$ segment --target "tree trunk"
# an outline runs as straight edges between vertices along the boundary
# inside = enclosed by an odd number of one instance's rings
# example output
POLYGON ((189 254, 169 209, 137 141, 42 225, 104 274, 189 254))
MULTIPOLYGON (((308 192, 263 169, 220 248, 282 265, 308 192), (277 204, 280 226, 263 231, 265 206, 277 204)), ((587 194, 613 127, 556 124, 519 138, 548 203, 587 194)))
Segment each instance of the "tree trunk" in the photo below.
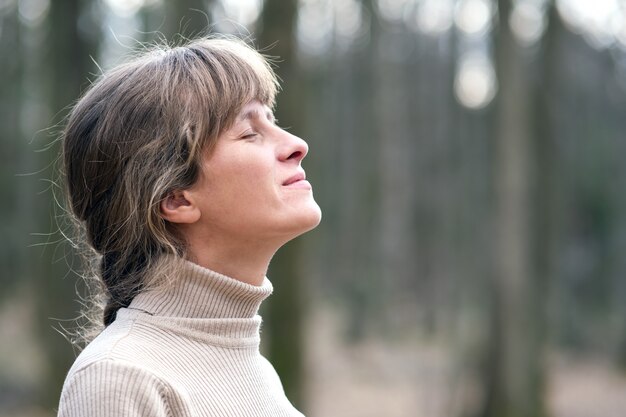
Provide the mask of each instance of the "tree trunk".
MULTIPOLYGON (((267 327, 265 333, 265 340, 268 344, 268 356, 279 374, 288 397, 297 408, 303 409, 303 383, 302 379, 303 361, 303 346, 302 311, 303 305, 301 260, 302 252, 302 244, 300 240, 295 240, 279 251, 272 262, 269 275, 275 288, 274 294, 266 307, 267 327)), ((262 49, 272 46, 266 53, 281 58, 277 72, 283 82, 284 89, 279 96, 276 114, 281 125, 287 127, 294 135, 301 135, 303 131, 303 118, 305 101, 303 97, 305 79, 298 70, 295 32, 298 4, 297 0, 265 0, 261 17, 261 30, 258 46, 262 49)))
POLYGON ((214 0, 166 0, 156 5, 141 8, 139 12, 143 33, 143 42, 150 42, 167 40, 168 44, 173 45, 181 43, 185 39, 194 39, 208 34, 210 30, 212 19, 211 11, 214 0))
POLYGON ((175 41, 175 35, 180 34, 187 38, 194 38, 207 34, 210 27, 210 18, 209 7, 212 1, 196 0, 166 0, 164 6, 163 27, 162 31, 166 37, 170 42, 175 41))
MULTIPOLYGON (((31 186, 26 190, 18 185, 15 177, 24 167, 24 159, 29 159, 20 126, 22 103, 23 56, 21 48, 15 46, 22 44, 17 6, 0 13, 0 52, 4 58, 0 68, 0 146, 0 189, 5 197, 0 204, 0 212, 9 216, 15 214, 18 222, 5 222, 3 230, 4 239, 0 251, 0 260, 4 270, 0 277, 0 284, 3 289, 0 296, 0 302, 11 294, 13 287, 19 285, 29 274, 24 248, 28 245, 24 233, 24 227, 33 220, 23 215, 30 204, 28 191, 33 191, 31 186)), ((32 168, 32 164, 28 164, 28 169, 32 168)), ((27 182, 32 186, 32 181, 27 182)))
POLYGON ((510 0, 498 0, 500 26, 496 36, 496 71, 499 83, 495 127, 495 229, 493 258, 495 262, 493 288, 492 337, 488 368, 487 396, 484 415, 488 417, 541 417, 545 415, 542 394, 543 383, 542 342, 542 324, 541 310, 536 304, 538 297, 536 253, 532 246, 537 236, 537 217, 533 215, 533 174, 535 170, 536 151, 533 147, 533 120, 532 116, 533 90, 529 76, 529 63, 521 46, 516 43, 508 23, 511 5, 510 0))
MULTIPOLYGON (((44 248, 37 274, 39 281, 36 287, 39 311, 38 316, 42 318, 41 327, 39 332, 47 358, 48 370, 44 385, 42 402, 47 406, 54 406, 58 403, 59 395, 65 376, 75 357, 72 346, 59 332, 62 328, 73 327, 72 320, 78 317, 81 306, 76 300, 77 296, 76 276, 67 269, 79 269, 72 253, 57 230, 57 224, 52 214, 63 215, 50 199, 50 193, 38 197, 35 203, 38 213, 38 232, 50 232, 49 243, 44 248)), ((87 1, 79 0, 51 1, 48 21, 50 34, 40 51, 48 64, 46 68, 50 72, 49 85, 49 102, 51 113, 58 117, 51 122, 61 123, 69 107, 79 96, 82 89, 87 86, 89 74, 95 73, 95 66, 89 57, 96 56, 96 43, 100 36, 100 32, 86 33, 78 28, 98 28, 94 22, 84 21, 90 17, 84 10, 91 6, 87 1)), ((51 166, 50 161, 55 159, 60 148, 56 145, 41 155, 45 159, 38 162, 41 167, 51 166)), ((56 174, 46 170, 41 176, 49 178, 56 178, 56 174)))

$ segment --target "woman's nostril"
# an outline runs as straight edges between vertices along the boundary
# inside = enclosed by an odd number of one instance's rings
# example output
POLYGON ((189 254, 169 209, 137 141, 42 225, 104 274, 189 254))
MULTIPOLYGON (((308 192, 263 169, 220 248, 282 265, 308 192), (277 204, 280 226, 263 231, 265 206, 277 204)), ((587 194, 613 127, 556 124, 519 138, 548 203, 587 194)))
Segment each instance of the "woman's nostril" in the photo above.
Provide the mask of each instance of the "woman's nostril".
POLYGON ((295 151, 287 158, 290 159, 301 159, 302 157, 302 152, 300 151, 295 151))

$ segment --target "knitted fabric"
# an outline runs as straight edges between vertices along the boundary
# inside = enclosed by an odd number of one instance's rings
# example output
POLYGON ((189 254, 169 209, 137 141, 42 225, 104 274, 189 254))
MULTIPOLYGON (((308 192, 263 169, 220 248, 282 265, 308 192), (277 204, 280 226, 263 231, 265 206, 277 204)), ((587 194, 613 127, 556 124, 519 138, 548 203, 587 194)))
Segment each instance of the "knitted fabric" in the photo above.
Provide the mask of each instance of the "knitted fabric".
POLYGON ((83 350, 68 373, 61 396, 58 417, 118 417, 122 416, 187 417, 231 416, 302 417, 285 396, 281 382, 273 367, 259 352, 261 318, 258 313, 261 302, 272 293, 272 285, 266 277, 260 287, 241 282, 175 257, 177 277, 168 285, 140 293, 129 306, 118 311, 115 321, 83 350))

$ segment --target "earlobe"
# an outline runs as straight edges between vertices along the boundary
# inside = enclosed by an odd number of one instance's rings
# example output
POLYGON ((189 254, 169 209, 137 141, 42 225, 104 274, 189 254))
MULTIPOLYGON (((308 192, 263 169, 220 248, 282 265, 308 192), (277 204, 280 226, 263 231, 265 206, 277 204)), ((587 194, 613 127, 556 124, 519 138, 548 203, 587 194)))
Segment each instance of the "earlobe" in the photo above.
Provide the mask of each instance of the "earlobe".
POLYGON ((194 223, 200 219, 200 212, 199 207, 196 206, 190 196, 186 191, 174 191, 166 196, 160 203, 160 212, 162 217, 166 220, 173 223, 185 223, 187 224, 194 223))

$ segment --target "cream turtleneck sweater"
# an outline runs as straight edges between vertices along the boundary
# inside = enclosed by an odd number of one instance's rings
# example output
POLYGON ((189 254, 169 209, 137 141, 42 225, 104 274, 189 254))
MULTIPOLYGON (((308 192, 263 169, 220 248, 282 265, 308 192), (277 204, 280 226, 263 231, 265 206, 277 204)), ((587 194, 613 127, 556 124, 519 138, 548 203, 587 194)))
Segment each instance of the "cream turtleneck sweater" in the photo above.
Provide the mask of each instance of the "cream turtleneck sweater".
POLYGON ((303 417, 286 398, 279 378, 273 367, 259 352, 261 318, 257 313, 262 301, 272 293, 272 285, 266 277, 261 286, 250 285, 179 259, 177 269, 181 271, 175 282, 168 286, 139 294, 128 307, 118 311, 116 320, 83 350, 68 373, 62 392, 58 415, 64 417, 119 417, 123 416, 180 417, 228 416, 303 417))

